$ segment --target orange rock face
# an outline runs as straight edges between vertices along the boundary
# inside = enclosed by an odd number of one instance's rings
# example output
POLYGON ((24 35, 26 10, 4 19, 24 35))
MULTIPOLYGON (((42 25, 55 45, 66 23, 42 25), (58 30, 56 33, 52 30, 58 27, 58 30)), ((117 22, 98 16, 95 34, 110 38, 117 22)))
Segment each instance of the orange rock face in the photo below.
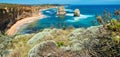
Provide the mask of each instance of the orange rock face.
POLYGON ((21 7, 15 7, 11 8, 13 7, 9 8, 8 7, 0 8, 0 30, 5 30, 6 28, 10 28, 15 22, 24 18, 29 17, 36 15, 39 15, 39 12, 40 8, 38 7, 33 7, 31 6, 27 7, 23 6, 21 7))

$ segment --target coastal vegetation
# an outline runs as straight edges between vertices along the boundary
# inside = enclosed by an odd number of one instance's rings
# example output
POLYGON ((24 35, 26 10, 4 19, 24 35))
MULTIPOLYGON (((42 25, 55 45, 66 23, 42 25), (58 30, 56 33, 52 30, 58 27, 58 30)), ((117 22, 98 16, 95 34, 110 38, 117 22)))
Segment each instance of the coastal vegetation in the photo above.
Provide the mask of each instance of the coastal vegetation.
MULTIPOLYGON (((18 34, 11 36, 12 35, 7 35, 5 32, 18 21, 19 21, 27 17, 35 16, 39 14, 39 10, 43 9, 52 8, 53 8, 57 5, 41 5, 37 6, 25 5, 20 5, 4 4, 0 4, 2 6, 0 9, 0 32, 0 57, 119 57, 120 55, 120 17, 120 10, 116 10, 114 14, 111 13, 106 10, 103 11, 105 12, 101 15, 96 16, 96 19, 99 24, 98 26, 93 26, 86 28, 75 28, 72 26, 68 28, 66 28, 63 24, 60 29, 52 27, 50 28, 46 28, 42 30, 35 33, 27 34, 18 34), (114 16, 114 17, 112 16, 113 14, 114 16), (1 26, 6 26, 4 27, 1 26)), ((58 10, 57 15, 66 15, 65 9, 64 6, 61 6, 58 10)), ((73 17, 74 16, 78 17, 82 15, 80 15, 80 11, 79 9, 75 9, 73 17)), ((62 19, 61 20, 62 22, 62 19)))

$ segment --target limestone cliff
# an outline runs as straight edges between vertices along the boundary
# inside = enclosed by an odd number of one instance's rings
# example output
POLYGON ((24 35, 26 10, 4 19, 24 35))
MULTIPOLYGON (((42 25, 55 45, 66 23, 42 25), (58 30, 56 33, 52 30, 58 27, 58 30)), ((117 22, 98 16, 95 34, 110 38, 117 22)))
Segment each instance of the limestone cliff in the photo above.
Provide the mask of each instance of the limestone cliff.
POLYGON ((8 28, 17 21, 21 19, 35 15, 38 15, 39 13, 39 8, 37 7, 32 7, 28 6, 30 7, 20 6, 22 7, 8 7, 0 8, 0 30, 6 30, 4 29, 8 28))
POLYGON ((48 5, 47 7, 43 6, 31 6, 21 5, 7 4, 0 4, 1 8, 0 6, 0 31, 6 31, 4 30, 8 29, 17 21, 27 17, 35 16, 39 15, 41 7, 42 8, 48 8, 48 5))

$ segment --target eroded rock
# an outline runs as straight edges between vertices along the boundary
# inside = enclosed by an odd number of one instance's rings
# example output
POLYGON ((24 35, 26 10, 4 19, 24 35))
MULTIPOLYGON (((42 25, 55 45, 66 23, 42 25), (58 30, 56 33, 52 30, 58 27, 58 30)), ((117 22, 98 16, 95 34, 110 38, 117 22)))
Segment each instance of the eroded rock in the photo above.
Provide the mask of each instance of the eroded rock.
POLYGON ((71 43, 71 45, 70 46, 72 51, 79 51, 87 47, 90 47, 96 43, 97 43, 100 41, 96 39, 98 38, 96 37, 100 36, 97 34, 100 34, 102 36, 100 33, 101 33, 99 29, 100 28, 103 26, 98 27, 100 26, 94 26, 96 27, 92 27, 85 29, 80 28, 75 30, 69 34, 69 39, 71 43))
POLYGON ((64 6, 61 6, 58 8, 57 15, 63 15, 64 16, 66 14, 64 6))
POLYGON ((79 9, 75 9, 74 13, 74 17, 79 17, 80 15, 80 10, 79 9))
POLYGON ((29 40, 28 40, 27 44, 32 44, 39 40, 43 39, 45 36, 50 34, 56 31, 56 29, 44 29, 43 31, 36 34, 29 40))
POLYGON ((49 40, 47 41, 41 42, 41 43, 35 46, 29 51, 28 56, 29 57, 74 57, 76 56, 72 56, 75 54, 71 52, 67 52, 62 49, 58 48, 56 42, 52 41, 53 40, 49 40))

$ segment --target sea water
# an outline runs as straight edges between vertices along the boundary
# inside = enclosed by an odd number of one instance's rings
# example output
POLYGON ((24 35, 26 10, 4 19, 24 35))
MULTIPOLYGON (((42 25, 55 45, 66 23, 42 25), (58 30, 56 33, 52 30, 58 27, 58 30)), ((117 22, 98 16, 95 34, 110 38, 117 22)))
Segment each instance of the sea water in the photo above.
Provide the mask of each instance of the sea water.
POLYGON ((29 24, 26 28, 21 31, 21 33, 31 33, 39 31, 46 28, 50 28, 52 27, 56 28, 61 29, 63 26, 67 28, 72 26, 76 28, 80 28, 82 27, 87 28, 91 26, 95 26, 99 25, 96 19, 96 15, 102 15, 104 10, 105 9, 111 13, 113 14, 115 12, 113 11, 120 8, 120 5, 66 5, 65 7, 65 11, 67 12, 66 16, 62 17, 64 18, 60 18, 56 15, 57 9, 58 8, 53 8, 45 10, 42 11, 42 13, 48 17, 44 18, 43 18, 33 23, 29 24), (75 9, 79 9, 80 11, 80 17, 74 17, 74 11, 75 9))

